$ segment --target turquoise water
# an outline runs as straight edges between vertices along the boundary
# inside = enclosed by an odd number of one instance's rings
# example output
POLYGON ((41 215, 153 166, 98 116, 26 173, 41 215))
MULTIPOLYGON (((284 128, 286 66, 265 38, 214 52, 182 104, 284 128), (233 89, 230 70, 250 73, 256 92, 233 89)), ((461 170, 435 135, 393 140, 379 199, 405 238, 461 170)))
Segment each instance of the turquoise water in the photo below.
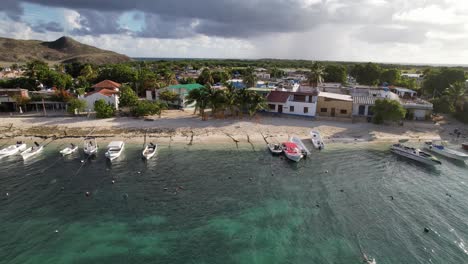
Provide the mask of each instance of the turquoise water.
POLYGON ((362 263, 361 250, 381 263, 468 263, 468 166, 441 158, 443 165, 435 169, 396 157, 388 151, 388 145, 329 145, 326 151, 313 153, 311 157, 296 164, 279 157, 272 156, 261 146, 240 145, 238 150, 234 145, 209 147, 177 145, 161 146, 157 157, 147 162, 140 160, 140 146, 128 146, 123 156, 111 164, 105 161, 103 149, 96 159, 81 163, 82 153, 73 157, 60 158, 57 153, 62 146, 50 144, 41 155, 27 162, 15 157, 0 160, 0 263, 358 263, 362 263), (424 227, 431 229, 429 233, 424 233, 424 227))

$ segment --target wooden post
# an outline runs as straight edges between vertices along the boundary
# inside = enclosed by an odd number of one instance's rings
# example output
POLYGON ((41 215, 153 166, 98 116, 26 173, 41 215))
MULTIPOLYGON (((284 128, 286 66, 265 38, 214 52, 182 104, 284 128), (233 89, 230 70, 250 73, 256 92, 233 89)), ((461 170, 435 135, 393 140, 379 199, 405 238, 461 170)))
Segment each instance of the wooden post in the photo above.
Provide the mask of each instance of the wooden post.
POLYGON ((47 115, 46 112, 44 99, 42 98, 43 109, 44 115, 45 117, 47 115))

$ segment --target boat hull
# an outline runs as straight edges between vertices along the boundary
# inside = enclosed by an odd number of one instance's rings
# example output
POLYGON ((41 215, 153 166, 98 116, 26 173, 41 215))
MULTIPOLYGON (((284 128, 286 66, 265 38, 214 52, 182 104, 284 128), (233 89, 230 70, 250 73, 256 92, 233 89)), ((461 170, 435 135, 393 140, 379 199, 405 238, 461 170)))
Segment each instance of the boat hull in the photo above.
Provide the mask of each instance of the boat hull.
POLYGON ((153 151, 149 151, 149 146, 146 146, 144 150, 142 151, 142 155, 144 159, 148 160, 150 159, 156 154, 157 150, 157 144, 153 151))
POLYGON ((320 133, 315 131, 311 131, 310 134, 312 143, 314 147, 315 148, 321 150, 325 148, 325 144, 324 144, 322 139, 320 133))
POLYGON ((267 146, 269 150, 272 154, 277 155, 281 154, 283 151, 283 149, 278 145, 277 144, 278 148, 275 148, 275 144, 268 144, 268 146, 267 146))
POLYGON ((27 149, 23 152, 21 154, 22 158, 25 160, 30 158, 38 154, 43 150, 43 146, 41 146, 39 147, 34 149, 34 147, 27 149))
POLYGON ((62 155, 63 156, 69 155, 77 151, 78 147, 76 146, 73 148, 68 147, 60 151, 60 155, 61 153, 62 155))
POLYGON ((428 165, 440 165, 440 162, 437 162, 433 160, 424 158, 416 155, 411 154, 405 151, 401 150, 397 148, 392 148, 391 151, 396 154, 425 164, 428 165))
POLYGON ((303 155, 301 154, 293 154, 285 152, 285 156, 289 159, 295 162, 298 162, 302 159, 303 155))
POLYGON ((118 158, 122 153, 124 149, 124 145, 122 145, 120 149, 118 151, 114 151, 108 150, 105 154, 106 158, 107 158, 111 161, 112 161, 118 158))
POLYGON ((22 151, 26 150, 27 146, 27 145, 23 143, 24 144, 16 145, 12 145, 4 149, 0 150, 0 157, 5 157, 15 155, 21 152, 22 151))
POLYGON ((444 149, 440 149, 436 147, 429 145, 424 147, 426 148, 426 149, 433 152, 443 156, 449 158, 457 160, 464 161, 468 160, 468 155, 464 154, 465 153, 457 152, 452 150, 448 151, 444 149))

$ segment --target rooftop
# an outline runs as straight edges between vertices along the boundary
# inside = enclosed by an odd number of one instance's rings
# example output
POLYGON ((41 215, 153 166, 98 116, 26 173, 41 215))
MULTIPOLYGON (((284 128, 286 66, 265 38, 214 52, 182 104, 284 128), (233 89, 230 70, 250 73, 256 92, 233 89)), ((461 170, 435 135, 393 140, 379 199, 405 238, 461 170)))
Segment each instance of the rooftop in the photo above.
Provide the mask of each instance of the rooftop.
POLYGON ((321 92, 317 95, 320 97, 330 98, 333 99, 345 101, 353 101, 353 98, 349 95, 340 94, 334 93, 325 92, 321 92))
POLYGON ((121 84, 110 80, 105 80, 98 83, 91 87, 94 88, 98 88, 102 89, 107 88, 117 88, 121 87, 121 84))
POLYGON ((191 90, 203 88, 204 86, 200 84, 196 83, 191 83, 193 84, 181 84, 173 85, 166 87, 169 89, 185 89, 190 91, 191 90))
POLYGON ((290 92, 276 91, 272 91, 268 94, 267 98, 267 102, 282 103, 286 103, 286 102, 288 99, 290 94, 291 94, 290 92))
POLYGON ((98 91, 94 91, 86 94, 85 97, 87 97, 93 94, 98 93, 102 94, 102 95, 110 97, 111 96, 115 94, 118 94, 119 92, 109 89, 102 89, 98 91))

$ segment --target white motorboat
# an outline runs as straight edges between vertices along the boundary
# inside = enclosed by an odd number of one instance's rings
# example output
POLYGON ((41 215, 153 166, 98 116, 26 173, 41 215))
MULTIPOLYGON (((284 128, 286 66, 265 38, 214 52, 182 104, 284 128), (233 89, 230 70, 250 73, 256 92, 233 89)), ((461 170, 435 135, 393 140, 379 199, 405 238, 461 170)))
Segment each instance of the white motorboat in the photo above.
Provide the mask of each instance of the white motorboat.
POLYGON ((283 143, 282 144, 282 148, 287 158, 291 160, 296 162, 300 161, 303 157, 303 154, 300 148, 293 142, 285 142, 283 143))
POLYGON ((311 131, 310 134, 312 143, 314 147, 315 148, 321 150, 325 148, 325 145, 319 132, 317 131, 311 131))
POLYGON ((26 149, 27 145, 21 141, 17 141, 15 145, 11 145, 8 147, 1 150, 0 151, 0 157, 5 157, 15 155, 26 149))
POLYGON ((83 149, 85 154, 90 155, 94 155, 96 154, 98 150, 98 146, 97 142, 95 138, 85 138, 84 140, 84 144, 83 149))
POLYGON ((431 151, 446 157, 462 161, 468 160, 468 154, 463 153, 452 149, 447 148, 444 146, 440 144, 438 144, 434 142, 425 142, 425 148, 431 151))
POLYGON ((107 147, 109 149, 106 151, 105 156, 111 161, 119 157, 123 151, 125 145, 123 141, 111 141, 107 147))
POLYGON ((78 150, 78 146, 77 146, 72 143, 73 144, 69 144, 71 145, 61 150, 60 153, 64 156, 69 155, 77 151, 78 150))
POLYGON ((144 149, 142 153, 142 155, 146 160, 150 159, 156 154, 158 146, 157 144, 149 143, 150 144, 146 144, 144 149))
POLYGON ((301 151, 303 155, 303 157, 305 157, 311 154, 311 153, 307 148, 299 137, 295 136, 291 136, 289 140, 291 142, 295 143, 297 146, 301 151))
POLYGON ((405 146, 406 145, 399 144, 395 144, 391 146, 391 151, 396 154, 406 157, 425 164, 430 165, 438 165, 442 163, 438 160, 438 159, 431 155, 418 149, 405 146))
POLYGON ((43 146, 39 144, 36 142, 33 143, 36 144, 32 147, 26 149, 25 151, 21 152, 21 155, 23 158, 25 160, 39 153, 43 150, 43 146))
POLYGON ((282 153, 283 151, 282 147, 278 144, 269 143, 268 145, 267 143, 268 148, 272 154, 278 155, 282 153))

